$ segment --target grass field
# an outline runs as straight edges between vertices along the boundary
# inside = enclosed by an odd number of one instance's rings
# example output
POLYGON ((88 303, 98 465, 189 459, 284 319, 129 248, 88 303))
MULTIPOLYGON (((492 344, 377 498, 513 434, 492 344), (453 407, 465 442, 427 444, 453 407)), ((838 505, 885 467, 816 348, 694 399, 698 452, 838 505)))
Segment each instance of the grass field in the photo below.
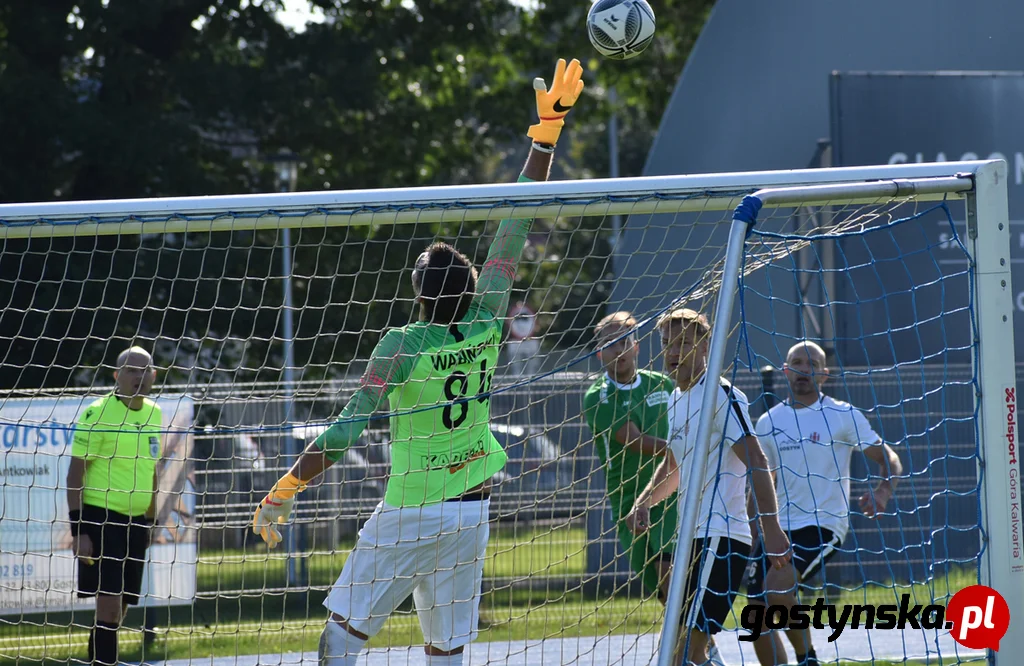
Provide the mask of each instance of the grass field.
MULTIPOLYGON (((313 554, 308 561, 311 590, 307 593, 285 592, 286 557, 264 551, 202 553, 196 577, 201 598, 190 605, 160 609, 156 642, 143 650, 141 610, 132 609, 121 636, 122 659, 132 661, 315 651, 326 613, 320 602, 343 566, 350 543, 334 553, 313 554)), ((660 632, 662 605, 625 592, 601 599, 586 595, 581 588, 586 566, 586 539, 584 529, 566 528, 493 532, 485 569, 486 591, 481 604, 480 642, 660 632), (511 584, 531 580, 529 589, 511 584)), ((78 612, 25 617, 0 617, 0 664, 56 664, 85 656, 91 612, 78 612)), ((943 598, 976 581, 973 571, 965 571, 935 584, 891 588, 874 587, 843 593, 834 603, 892 603, 906 592, 921 603, 943 598)), ((394 615, 369 647, 411 646, 423 642, 416 616, 407 608, 394 615)), ((737 602, 736 612, 745 602, 742 596, 737 602)))

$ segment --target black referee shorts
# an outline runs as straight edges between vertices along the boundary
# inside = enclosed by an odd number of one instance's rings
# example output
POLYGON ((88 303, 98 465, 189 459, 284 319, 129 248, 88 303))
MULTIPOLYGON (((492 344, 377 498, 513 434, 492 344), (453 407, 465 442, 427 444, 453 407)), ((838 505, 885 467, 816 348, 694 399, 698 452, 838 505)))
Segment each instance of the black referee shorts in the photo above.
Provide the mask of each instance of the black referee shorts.
POLYGON ((78 597, 92 597, 98 594, 120 596, 129 604, 134 605, 138 603, 142 585, 145 560, 150 537, 150 527, 148 519, 138 516, 133 518, 120 513, 89 505, 82 505, 80 534, 89 535, 93 548, 93 564, 87 564, 79 557, 77 561, 78 579, 78 597))
MULTIPOLYGON (((792 563, 799 575, 798 582, 808 579, 823 568, 828 561, 833 558, 841 545, 840 539, 830 530, 813 526, 807 526, 787 533, 793 549, 792 563)), ((763 599, 765 595, 764 586, 769 565, 759 539, 747 572, 747 596, 753 599, 758 598, 763 599)))
POLYGON ((750 547, 737 540, 721 537, 693 540, 691 559, 684 598, 681 626, 693 628, 711 635, 720 632, 732 608, 733 603, 738 593, 748 561, 750 547))

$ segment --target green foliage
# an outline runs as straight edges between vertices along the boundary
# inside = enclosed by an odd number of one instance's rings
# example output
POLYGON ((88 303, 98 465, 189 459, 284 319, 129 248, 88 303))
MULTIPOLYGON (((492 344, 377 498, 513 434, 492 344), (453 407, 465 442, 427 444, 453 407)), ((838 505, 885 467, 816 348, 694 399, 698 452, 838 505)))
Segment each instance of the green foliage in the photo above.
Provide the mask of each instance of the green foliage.
MULTIPOLYGON (((713 0, 661 0, 655 4, 658 27, 654 43, 640 56, 623 62, 601 58, 591 46, 584 27, 587 3, 546 2, 526 18, 524 32, 530 39, 516 42, 517 60, 527 64, 532 76, 550 77, 547 66, 559 57, 579 57, 586 67, 586 102, 570 117, 567 147, 559 156, 565 178, 599 178, 611 175, 608 146, 609 119, 615 114, 618 124, 620 177, 641 176, 646 157, 680 73, 713 4, 713 0)), ((536 222, 535 227, 546 242, 534 248, 535 260, 522 266, 517 284, 534 310, 540 313, 539 323, 546 347, 570 347, 590 343, 592 326, 602 316, 611 290, 611 219, 590 217, 536 222)))
MULTIPOLYGON (((299 190, 380 188, 514 180, 525 155, 525 130, 534 120, 532 78, 550 77, 556 57, 580 57, 587 68, 587 92, 570 121, 553 177, 579 178, 607 176, 607 119, 618 113, 622 175, 638 175, 676 80, 712 1, 666 0, 658 3, 658 39, 642 57, 624 62, 601 60, 589 45, 584 27, 586 3, 549 3, 529 12, 507 0, 455 1, 315 0, 325 20, 296 33, 276 21, 279 2, 159 0, 136 3, 93 0, 42 3, 0 0, 0 124, 11 129, 0 151, 0 200, 7 202, 271 192, 275 183, 266 155, 286 148, 300 155, 299 190), (615 85, 619 103, 609 104, 607 90, 615 85)), ((16 332, 0 343, 0 386, 25 388, 91 382, 95 373, 75 370, 108 362, 122 340, 154 344, 161 365, 178 367, 171 381, 272 380, 281 363, 279 307, 282 296, 276 233, 198 237, 91 239, 3 244, 0 267, 18 281, 0 281, 5 330, 16 332)), ((412 259, 434 236, 457 238, 460 248, 482 261, 494 225, 457 228, 417 226, 300 232, 295 257, 296 361, 314 376, 340 374, 347 362, 370 353, 378 330, 408 321, 413 314, 407 270, 412 259)), ((538 312, 547 346, 571 346, 585 341, 589 325, 601 314, 609 288, 609 221, 591 218, 540 220, 516 287, 538 312)))
POLYGON ((588 3, 545 2, 529 20, 529 33, 535 37, 528 43, 521 43, 523 61, 539 63, 553 62, 558 57, 580 57, 587 71, 588 95, 591 101, 585 112, 572 118, 573 149, 571 154, 574 167, 571 173, 576 177, 606 177, 609 171, 607 144, 607 121, 613 113, 618 117, 620 148, 620 176, 641 176, 646 157, 679 76, 713 5, 713 0, 660 0, 652 4, 656 14, 657 28, 655 40, 642 55, 626 61, 615 61, 601 58, 590 45, 584 26, 588 3), (608 93, 614 87, 618 101, 610 101, 608 93))

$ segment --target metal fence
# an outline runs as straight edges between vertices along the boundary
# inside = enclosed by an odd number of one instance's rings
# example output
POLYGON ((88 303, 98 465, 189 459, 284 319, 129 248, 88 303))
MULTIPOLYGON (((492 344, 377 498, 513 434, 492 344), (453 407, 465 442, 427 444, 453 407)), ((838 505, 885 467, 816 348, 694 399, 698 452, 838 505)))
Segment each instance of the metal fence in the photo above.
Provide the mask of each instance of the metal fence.
MULTIPOLYGON (((884 516, 872 521, 857 510, 858 499, 877 479, 868 480, 868 474, 878 475, 873 463, 870 470, 864 456, 854 455, 851 470, 851 529, 839 553, 826 573, 828 582, 842 585, 916 581, 943 574, 946 570, 974 566, 980 548, 977 439, 974 399, 976 389, 972 367, 910 364, 891 369, 851 368, 826 388, 830 395, 865 410, 875 430, 896 450, 902 461, 905 476, 884 516)), ((773 382, 759 380, 750 375, 737 382, 750 390, 751 399, 760 414, 765 408, 765 404, 787 396, 785 381, 778 373, 773 382), (775 387, 766 392, 761 388, 771 382, 775 387)))
MULTIPOLYGON (((587 375, 566 373, 493 395, 491 402, 491 430, 509 456, 508 464, 499 474, 492 498, 492 515, 497 522, 570 521, 581 516, 592 503, 604 500, 604 488, 594 488, 590 482, 595 464, 580 413, 587 375)), ((234 385, 223 392, 211 391, 197 402, 197 431, 193 452, 197 516, 203 544, 241 547, 247 540, 245 532, 255 504, 286 469, 286 439, 293 434, 302 448, 324 428, 283 425, 287 402, 274 388, 261 389, 234 385)), ((374 420, 357 443, 306 492, 301 495, 296 508, 297 521, 310 529, 350 535, 383 497, 390 461, 386 420, 374 420)), ((354 382, 339 382, 295 394, 290 409, 300 422, 330 420, 354 389, 354 382)))
MULTIPOLYGON (((911 365, 892 370, 848 369, 830 384, 829 394, 867 410, 875 429, 898 451, 907 474, 886 517, 870 521, 854 511, 850 533, 839 555, 827 571, 828 583, 843 584, 919 580, 943 573, 947 568, 973 564, 979 549, 976 433, 974 419, 972 371, 969 367, 911 365)), ((606 503, 604 481, 581 414, 583 394, 595 376, 582 373, 561 373, 500 392, 492 398, 492 430, 510 457, 492 496, 492 515, 498 527, 541 528, 563 525, 587 526, 587 580, 603 587, 621 586, 628 578, 628 567, 619 550, 606 503)), ((302 444, 317 435, 318 429, 284 427, 286 411, 295 415, 294 422, 324 422, 337 413, 355 387, 351 381, 301 389, 288 401, 277 386, 234 386, 211 391, 197 401, 198 434, 194 445, 196 510, 201 549, 243 549, 256 543, 248 529, 254 505, 285 469, 286 438, 294 435, 302 444)), ((361 440, 296 504, 302 549, 329 550, 346 538, 350 540, 383 495, 389 464, 386 421, 374 421, 361 440)), ((788 392, 780 373, 737 372, 734 382, 748 395, 754 419, 788 392)), ((868 487, 866 461, 855 455, 852 472, 851 507, 868 487)))

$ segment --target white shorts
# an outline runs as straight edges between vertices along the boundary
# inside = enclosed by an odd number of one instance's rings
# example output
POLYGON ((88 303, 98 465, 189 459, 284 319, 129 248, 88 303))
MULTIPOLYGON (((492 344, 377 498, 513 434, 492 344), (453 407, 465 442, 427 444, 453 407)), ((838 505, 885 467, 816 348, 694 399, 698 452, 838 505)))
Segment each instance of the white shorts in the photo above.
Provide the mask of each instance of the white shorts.
POLYGON ((339 577, 324 602, 326 608, 346 619, 352 629, 371 638, 378 633, 389 616, 412 594, 426 644, 448 651, 465 645, 476 639, 484 562, 489 534, 489 500, 460 502, 452 501, 420 507, 394 507, 381 502, 359 532, 357 544, 349 556, 339 577))

